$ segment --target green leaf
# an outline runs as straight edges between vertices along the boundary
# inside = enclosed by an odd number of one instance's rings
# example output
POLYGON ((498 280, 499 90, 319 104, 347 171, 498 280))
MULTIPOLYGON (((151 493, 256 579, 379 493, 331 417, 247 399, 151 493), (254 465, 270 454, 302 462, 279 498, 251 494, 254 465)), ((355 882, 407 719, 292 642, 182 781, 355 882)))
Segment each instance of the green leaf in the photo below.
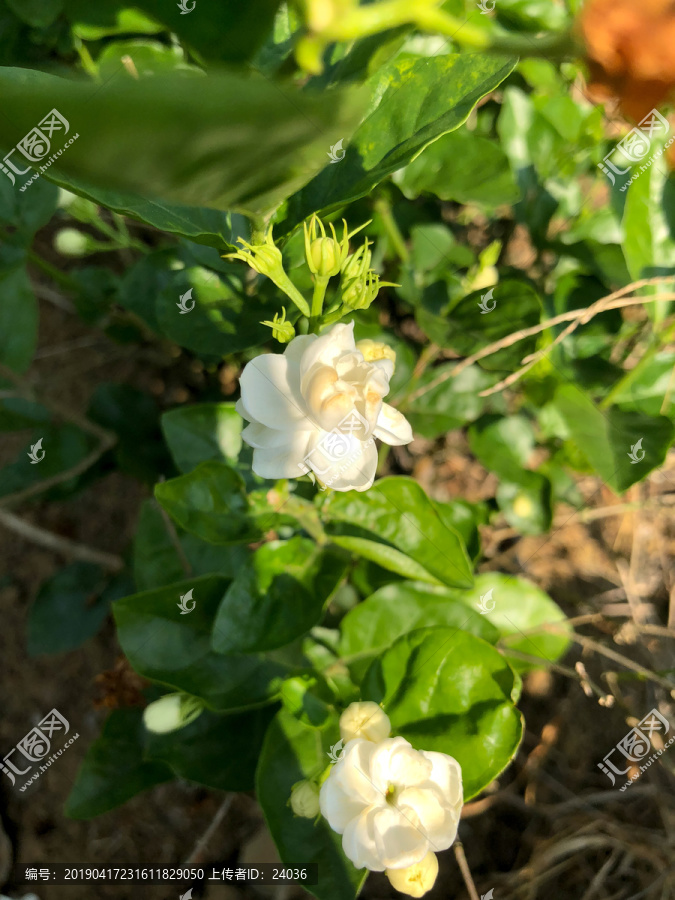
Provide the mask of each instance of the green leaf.
POLYGON ((282 860, 286 865, 318 863, 318 885, 305 888, 320 900, 353 900, 367 877, 367 870, 356 870, 343 854, 341 836, 334 832, 322 816, 316 823, 309 819, 294 816, 288 804, 293 786, 303 779, 317 777, 330 762, 328 751, 340 738, 335 714, 319 728, 308 725, 282 710, 277 715, 268 729, 261 754, 256 777, 256 793, 266 821, 282 860))
POLYGON ((219 790, 230 791, 249 791, 255 787, 255 770, 266 730, 275 710, 271 707, 233 715, 222 715, 205 710, 189 725, 177 731, 166 734, 145 733, 145 759, 164 763, 172 769, 176 776, 219 790))
POLYGON ((245 273, 244 266, 231 266, 229 278, 222 279, 212 271, 200 267, 187 270, 156 298, 156 317, 163 333, 181 346, 191 350, 200 357, 218 362, 224 356, 264 343, 270 337, 269 328, 260 323, 280 309, 281 304, 266 297, 259 292, 253 298, 246 295, 239 280, 245 273), (194 292, 185 301, 191 306, 190 297, 196 305, 189 313, 181 313, 178 307, 179 298, 191 288, 194 292))
POLYGON ((19 430, 26 428, 32 428, 39 424, 47 424, 50 420, 50 412, 40 404, 21 397, 6 397, 0 399, 0 432, 5 432, 19 430))
POLYGON ((417 630, 402 636, 370 668, 363 686, 363 697, 382 703, 392 723, 392 731, 406 738, 416 749, 444 752, 456 759, 461 765, 465 800, 475 796, 500 774, 516 753, 522 734, 522 719, 511 700, 519 686, 516 675, 500 653, 488 643, 468 633, 445 627, 436 626, 417 630))
POLYGON ((160 504, 182 528, 211 543, 224 544, 256 541, 261 533, 249 515, 249 508, 243 480, 236 471, 224 463, 212 461, 203 463, 188 474, 156 485, 155 495, 160 504))
POLYGON ((513 480, 505 479, 501 480, 496 493, 497 502, 508 523, 523 534, 540 534, 548 531, 551 525, 553 512, 552 505, 552 487, 549 479, 540 473, 523 470, 513 476, 513 480))
POLYGON ((179 407, 163 414, 161 421, 162 430, 172 456, 179 470, 184 473, 192 471, 199 463, 214 460, 235 463, 241 448, 242 417, 235 411, 235 403, 205 403, 179 407))
MULTIPOLYGON (((133 545, 133 571, 137 589, 142 591, 171 584, 186 577, 179 553, 170 535, 160 509, 155 501, 149 500, 142 505, 133 545)), ((194 576, 214 574, 233 579, 251 552, 244 546, 238 545, 224 547, 206 543, 193 535, 185 533, 179 529, 176 537, 194 576)))
MULTIPOLYGON (((82 461, 94 447, 95 439, 92 435, 69 423, 58 426, 49 424, 40 427, 32 436, 18 456, 16 461, 0 470, 0 497, 31 487, 71 468, 82 461), (37 463, 33 463, 28 455, 29 448, 42 438, 41 449, 44 453, 44 458, 37 463)), ((80 480, 76 477, 67 480, 49 490, 48 496, 65 496, 79 485, 80 480)), ((40 447, 36 451, 39 456, 40 447)))
POLYGON ((649 472, 663 463, 669 447, 675 437, 675 427, 671 421, 663 416, 651 416, 635 411, 624 411, 616 407, 601 411, 578 389, 571 385, 563 385, 557 389, 554 402, 568 427, 574 446, 613 490, 622 493, 635 483, 643 479, 649 472))
MULTIPOLYGON (((542 310, 541 299, 532 286, 525 282, 511 279, 503 281, 489 291, 481 290, 472 292, 444 310, 442 306, 431 314, 422 309, 417 311, 418 322, 425 332, 441 346, 450 348, 463 355, 470 355, 482 348, 513 333, 515 325, 521 330, 539 323, 542 310)), ((518 368, 521 359, 535 348, 537 337, 533 336, 520 341, 515 346, 503 349, 479 361, 480 367, 491 371, 518 368)))
POLYGON ((452 200, 463 204, 476 203, 491 209, 503 204, 514 204, 519 198, 519 191, 512 176, 508 158, 496 142, 464 130, 459 130, 445 135, 436 140, 393 178, 406 197, 414 199, 424 192, 431 192, 444 201, 452 200))
POLYGON ((471 559, 475 562, 480 558, 481 546, 478 525, 487 523, 488 519, 487 507, 482 503, 472 503, 459 499, 449 501, 433 501, 434 508, 444 524, 456 530, 461 535, 471 559))
MULTIPOLYGON (((279 0, 260 0, 255 5, 238 3, 234 0, 211 0, 208 14, 182 15, 177 3, 168 4, 162 0, 134 0, 134 6, 150 19, 161 23, 169 31, 176 34, 180 40, 198 52, 204 59, 233 63, 242 63, 250 59, 271 28, 279 0)), ((88 39, 93 39, 92 35, 100 36, 100 29, 115 28, 115 31, 104 31, 105 34, 116 33, 120 8, 126 4, 117 0, 100 0, 94 5, 85 0, 66 0, 69 18, 78 24, 78 28, 99 29, 99 32, 87 30, 88 39)), ((125 29, 132 32, 138 30, 132 26, 125 29)), ((186 5, 191 8, 191 1, 186 5)))
POLYGON ((323 509, 329 532, 331 523, 336 522, 346 523, 371 533, 408 556, 442 583, 450 586, 467 587, 473 583, 472 569, 462 538, 457 532, 443 523, 422 488, 413 479, 402 477, 381 478, 366 494, 353 491, 333 495, 326 503, 323 509))
POLYGON ((162 441, 159 425, 159 410, 156 402, 151 396, 129 385, 104 382, 98 385, 92 396, 87 415, 94 421, 118 436, 114 449, 115 459, 121 471, 152 485, 159 476, 173 473, 172 465, 162 441))
POLYGON ((231 710, 262 705, 272 701, 278 694, 282 676, 288 671, 284 666, 260 655, 239 655, 223 656, 211 650, 211 628, 217 609, 230 582, 222 577, 208 576, 141 593, 117 601, 113 609, 121 647, 134 669, 148 679, 202 698, 207 705, 216 710, 231 710), (178 610, 179 599, 191 590, 195 608, 185 615, 178 610))
MULTIPOLYGON (((675 412, 675 352, 663 351, 656 354, 650 359, 643 359, 635 369, 631 371, 631 376, 613 396, 614 403, 623 410, 641 412, 651 416, 666 415, 672 419, 675 412)), ((0 414, 0 428, 2 419, 0 414)))
MULTIPOLYGON (((162 231, 222 250, 223 246, 234 242, 240 231, 239 221, 241 217, 236 214, 208 208, 168 202, 164 200, 147 198, 127 191, 112 190, 91 184, 72 175, 67 176, 55 173, 49 177, 58 185, 113 211, 145 223, 162 231)), ((129 308, 133 297, 119 301, 129 308)), ((139 260, 136 265, 142 265, 144 260, 139 260)), ((127 270, 127 274, 134 271, 133 267, 127 270)))
MULTIPOLYGON (((632 280, 670 273, 675 265, 675 242, 669 221, 662 206, 668 199, 672 204, 673 188, 669 181, 664 160, 657 160, 645 171, 640 173, 636 181, 628 188, 622 223, 625 235, 622 246, 628 269, 632 280)), ((663 309, 663 315, 669 304, 656 304, 663 309)), ((654 144, 652 152, 658 151, 654 144)))
MULTIPOLYGON (((499 630, 506 648, 543 659, 542 667, 548 662, 555 662, 563 656, 569 647, 565 614, 546 593, 527 580, 519 577, 491 572, 477 576, 474 588, 469 592, 465 592, 462 599, 474 609, 486 609, 482 616, 499 630), (559 634, 537 629, 539 625, 562 626, 559 634)), ((505 650, 511 665, 516 671, 523 672, 539 667, 536 663, 528 662, 511 655, 505 650)))
POLYGON ((109 611, 111 600, 121 596, 127 587, 126 578, 122 585, 114 583, 108 588, 108 580, 99 566, 90 563, 76 562, 62 569, 41 585, 36 599, 29 612, 27 642, 29 655, 33 656, 48 653, 59 653, 78 647, 99 630, 109 611))
POLYGON ((338 653, 350 667, 355 681, 360 683, 372 658, 384 652, 397 639, 408 632, 422 627, 443 626, 468 632, 495 644, 499 636, 499 631, 479 613, 468 610, 463 600, 463 592, 414 582, 398 582, 381 588, 349 612, 343 619, 340 628, 341 636, 338 653), (349 657, 357 657, 352 663, 349 657))
POLYGON ((431 439, 473 421, 481 414, 489 400, 479 396, 480 391, 484 390, 496 383, 496 378, 475 365, 469 366, 455 377, 443 377, 456 367, 456 363, 447 363, 429 370, 414 384, 410 399, 404 397, 398 407, 410 422, 414 432, 424 437, 431 439))
POLYGON ((294 537, 287 541, 272 541, 260 547, 236 576, 224 597, 217 613, 213 633, 213 649, 219 653, 246 652, 274 649, 289 643, 319 622, 324 608, 345 572, 347 561, 346 555, 329 549, 321 550, 308 538, 294 537))
POLYGON ((19 373, 25 372, 30 365, 37 345, 38 329, 38 304, 31 287, 25 267, 22 263, 7 266, 0 263, 0 295, 2 299, 0 306, 0 362, 19 373))
POLYGON ((0 87, 7 121, 3 139, 5 153, 41 121, 47 111, 55 107, 69 123, 69 134, 56 132, 50 149, 53 154, 63 150, 54 165, 61 177, 71 175, 102 188, 159 196, 177 203, 228 208, 233 206, 265 211, 306 181, 325 159, 326 146, 351 130, 358 113, 355 101, 334 93, 328 105, 323 97, 311 97, 290 85, 277 86, 262 78, 248 78, 229 73, 212 73, 199 79, 199 87, 191 74, 174 73, 138 80, 116 80, 113 90, 96 84, 70 81, 35 71, 19 68, 0 68, 0 87))
POLYGON ((44 28, 52 24, 62 11, 63 5, 63 0, 5 0, 8 7, 22 21, 35 28, 44 28))
POLYGON ((470 450, 486 468, 503 478, 518 477, 526 467, 536 444, 534 430, 528 418, 522 415, 505 416, 490 415, 482 417, 472 425, 468 432, 470 450))
POLYGON ((442 135, 459 127, 482 97, 494 90, 514 68, 515 60, 465 53, 418 59, 405 57, 378 71, 369 82, 372 107, 346 145, 346 154, 339 164, 329 164, 307 185, 288 201, 285 219, 281 229, 289 230, 314 211, 328 211, 366 195, 388 175, 410 162, 429 144, 442 135))
POLYGON ((338 523, 330 529, 330 538, 333 543, 357 556, 374 563, 390 572, 409 579, 416 579, 423 582, 433 584, 443 583, 430 573, 421 565, 389 544, 366 538, 353 534, 343 532, 357 530, 347 526, 342 526, 338 523))
POLYGON ((142 711, 138 709, 120 709, 112 712, 105 723, 101 735, 89 748, 67 801, 65 811, 67 816, 74 819, 92 818, 119 806, 138 793, 172 778, 171 770, 162 763, 145 761, 143 757, 143 738, 142 711))
MULTIPOLYGON (((15 176, 16 183, 14 186, 9 179, 3 178, 0 182, 0 225, 9 226, 17 231, 12 238, 18 237, 23 246, 28 246, 36 232, 50 221, 57 208, 58 200, 58 189, 44 179, 39 179, 22 193, 20 189, 24 182, 22 176, 15 176)), ((24 165, 17 164, 18 169, 24 165)))

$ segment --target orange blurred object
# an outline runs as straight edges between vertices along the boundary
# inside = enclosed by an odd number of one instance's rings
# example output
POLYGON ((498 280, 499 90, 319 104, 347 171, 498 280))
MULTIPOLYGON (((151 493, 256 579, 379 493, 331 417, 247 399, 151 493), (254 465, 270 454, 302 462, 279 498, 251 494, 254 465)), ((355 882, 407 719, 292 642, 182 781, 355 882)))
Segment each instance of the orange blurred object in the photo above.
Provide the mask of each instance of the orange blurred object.
POLYGON ((580 25, 587 52, 590 75, 589 90, 598 99, 617 99, 623 112, 637 123, 652 110, 658 107, 675 94, 675 2, 671 0, 587 0, 580 18, 580 25))

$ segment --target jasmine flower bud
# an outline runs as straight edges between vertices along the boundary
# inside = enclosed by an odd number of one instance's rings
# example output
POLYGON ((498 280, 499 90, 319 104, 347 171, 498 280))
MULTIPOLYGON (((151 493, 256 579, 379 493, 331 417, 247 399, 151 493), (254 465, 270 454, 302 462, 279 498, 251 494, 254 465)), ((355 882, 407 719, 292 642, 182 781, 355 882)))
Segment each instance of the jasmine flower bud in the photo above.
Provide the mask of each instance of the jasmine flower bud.
POLYGON ((295 330, 292 324, 286 320, 286 310, 282 306, 282 315, 275 313, 272 321, 264 321, 260 323, 266 325, 272 328, 273 337, 281 343, 289 343, 295 336, 295 330))
POLYGON ((296 815, 301 817, 313 819, 318 815, 320 810, 319 803, 319 789, 315 783, 306 780, 300 782, 293 786, 291 791, 290 802, 291 808, 296 815))
POLYGON ((164 696, 148 705, 145 709, 143 715, 143 721, 147 730, 159 734, 167 733, 178 730, 186 726, 196 719, 203 712, 204 705, 200 699, 183 693, 173 693, 164 696))

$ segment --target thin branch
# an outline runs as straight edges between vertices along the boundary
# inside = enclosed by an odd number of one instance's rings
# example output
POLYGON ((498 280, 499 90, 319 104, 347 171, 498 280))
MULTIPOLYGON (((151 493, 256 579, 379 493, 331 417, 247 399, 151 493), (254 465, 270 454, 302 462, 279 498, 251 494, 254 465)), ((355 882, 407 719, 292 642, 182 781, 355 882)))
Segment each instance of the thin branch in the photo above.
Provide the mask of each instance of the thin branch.
POLYGON ((112 572, 120 572, 125 565, 121 557, 91 548, 85 545, 56 535, 51 532, 29 523, 21 518, 6 510, 0 509, 0 523, 23 538, 33 543, 53 551, 81 561, 95 563, 112 572))
POLYGON ((456 840, 453 846, 454 853, 471 900, 480 900, 469 868, 461 841, 456 840))
POLYGON ((483 348, 460 362, 450 372, 444 372, 428 384, 411 393, 404 401, 409 403, 451 378, 455 377, 462 371, 474 363, 500 350, 511 346, 528 337, 533 336, 547 329, 563 323, 583 319, 591 309, 597 308, 602 303, 602 311, 645 303, 675 299, 675 295, 659 295, 648 297, 622 299, 627 294, 646 286, 652 286, 674 281, 672 276, 663 276, 655 278, 639 280, 598 301, 590 307, 569 311, 525 329, 513 333, 483 348))
POLYGON ((224 799, 207 829, 199 839, 188 857, 183 864, 183 867, 189 867, 199 860, 208 843, 211 839, 225 816, 229 810, 234 798, 235 794, 229 794, 224 799))
POLYGON ((161 515, 166 529, 172 544, 177 554, 180 563, 187 578, 193 574, 193 568, 181 544, 174 524, 167 512, 155 498, 152 499, 154 503, 161 515))

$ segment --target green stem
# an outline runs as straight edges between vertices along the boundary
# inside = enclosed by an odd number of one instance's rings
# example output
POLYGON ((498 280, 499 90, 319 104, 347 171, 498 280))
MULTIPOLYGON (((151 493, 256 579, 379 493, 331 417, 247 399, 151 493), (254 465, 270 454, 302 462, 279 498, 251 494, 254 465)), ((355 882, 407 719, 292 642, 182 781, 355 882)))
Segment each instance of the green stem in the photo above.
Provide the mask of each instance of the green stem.
POLYGON ((386 233, 394 249, 401 261, 405 263, 409 260, 409 252, 406 245, 405 240, 395 220, 390 202, 384 197, 380 197, 375 201, 374 208, 379 215, 386 233))
POLYGON ((30 261, 44 272, 55 282, 61 286, 71 291, 79 291, 79 286, 75 280, 49 263, 32 250, 28 250, 27 256, 30 261))
POLYGON ((311 309, 311 317, 314 318, 321 316, 323 308, 323 304, 328 283, 330 277, 317 275, 316 274, 315 278, 311 309))

